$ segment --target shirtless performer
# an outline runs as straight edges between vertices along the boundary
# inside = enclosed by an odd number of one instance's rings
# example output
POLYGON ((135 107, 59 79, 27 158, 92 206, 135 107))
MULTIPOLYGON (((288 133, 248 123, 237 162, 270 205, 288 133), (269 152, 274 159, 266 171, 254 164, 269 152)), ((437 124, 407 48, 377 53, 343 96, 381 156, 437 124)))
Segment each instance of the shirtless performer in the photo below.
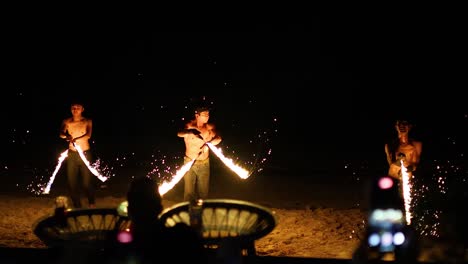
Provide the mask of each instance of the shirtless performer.
POLYGON ((183 130, 178 132, 178 137, 183 137, 185 144, 185 151, 184 164, 196 159, 189 171, 184 176, 184 201, 192 201, 198 199, 203 199, 207 198, 209 192, 210 176, 209 147, 204 144, 208 142, 214 145, 218 145, 222 139, 216 132, 214 124, 208 122, 210 115, 210 110, 206 107, 199 107, 195 109, 195 119, 188 122, 183 130))
POLYGON ((385 151, 389 167, 388 175, 397 179, 401 180, 401 160, 403 160, 403 164, 406 169, 409 176, 411 178, 419 163, 422 150, 422 142, 414 140, 409 137, 409 133, 412 127, 412 124, 405 120, 398 120, 395 125, 396 130, 398 133, 398 139, 392 142, 385 145, 385 151))
POLYGON ((82 184, 87 196, 89 205, 91 208, 95 207, 95 195, 93 178, 88 168, 79 155, 75 147, 76 144, 81 148, 87 159, 91 164, 92 158, 89 141, 92 133, 92 120, 83 116, 84 107, 82 103, 71 103, 71 111, 72 117, 63 120, 60 131, 60 137, 67 140, 69 143, 69 148, 67 160, 67 173, 68 183, 71 199, 75 208, 82 208, 80 193, 81 184, 82 184))

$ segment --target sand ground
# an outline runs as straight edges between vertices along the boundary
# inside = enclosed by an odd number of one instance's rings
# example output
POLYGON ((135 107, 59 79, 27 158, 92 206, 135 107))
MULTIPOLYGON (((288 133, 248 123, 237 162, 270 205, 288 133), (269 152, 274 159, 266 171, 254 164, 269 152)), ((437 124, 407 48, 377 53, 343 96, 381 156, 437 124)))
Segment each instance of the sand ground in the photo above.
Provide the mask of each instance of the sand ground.
MULTIPOLYGON (((243 180, 231 173, 220 175, 213 174, 210 198, 234 199, 251 202, 268 208, 277 220, 275 228, 267 235, 255 241, 257 255, 266 256, 341 259, 351 259, 354 252, 363 239, 364 225, 367 217, 363 197, 364 186, 357 182, 327 178, 319 173, 307 175, 269 174, 262 174, 243 180)), ((58 182, 49 195, 35 195, 19 190, 4 190, 0 195, 0 246, 15 248, 43 248, 47 247, 32 233, 32 227, 37 220, 53 212, 55 196, 66 195, 66 189, 58 182)), ((97 207, 115 207, 124 200, 126 189, 131 177, 110 179, 105 187, 97 190, 97 207)), ((422 241, 420 260, 425 261, 438 261, 447 257, 447 246, 443 243, 432 241, 422 241)), ((181 182, 163 196, 166 208, 181 202, 183 186, 181 182)))

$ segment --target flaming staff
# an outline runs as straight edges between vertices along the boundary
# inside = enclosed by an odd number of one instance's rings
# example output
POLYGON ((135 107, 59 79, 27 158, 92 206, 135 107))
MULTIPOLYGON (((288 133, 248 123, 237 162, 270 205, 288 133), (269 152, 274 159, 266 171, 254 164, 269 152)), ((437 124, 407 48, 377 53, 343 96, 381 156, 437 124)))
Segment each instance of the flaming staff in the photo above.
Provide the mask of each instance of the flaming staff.
POLYGON ((73 143, 73 144, 78 152, 80 157, 88 168, 97 178, 103 182, 104 182, 109 178, 100 174, 98 170, 95 167, 91 166, 90 162, 87 160, 85 155, 80 146, 73 143))
POLYGON ((51 186, 55 179, 56 175, 58 172, 64 159, 68 156, 68 149, 61 153, 61 154, 58 160, 58 163, 52 175, 49 180, 49 181, 43 191, 43 194, 48 194, 50 191, 51 186))
POLYGON ((169 182, 163 182, 158 188, 158 190, 161 196, 168 192, 170 190, 182 179, 185 174, 191 167, 196 160, 196 159, 193 160, 183 165, 176 173, 169 182))
MULTIPOLYGON (((97 178, 103 182, 104 182, 109 178, 100 174, 98 170, 95 167, 91 166, 90 162, 87 160, 85 155, 80 146, 79 146, 74 143, 73 144, 77 151, 80 157, 83 161, 87 167, 97 178)), ((48 194, 58 172, 62 164, 66 157, 68 157, 68 149, 61 153, 61 154, 58 160, 58 163, 54 171, 47 184, 42 193, 44 194, 48 194)))
POLYGON ((412 222, 411 221, 412 216, 410 211, 411 199, 412 201, 411 194, 411 190, 410 175, 408 172, 407 168, 404 166, 403 159, 399 162, 401 162, 401 167, 402 185, 402 189, 404 202, 405 210, 406 221, 408 225, 412 222))
MULTIPOLYGON (((230 169, 237 174, 240 178, 245 179, 249 177, 251 173, 247 170, 235 164, 234 164, 233 160, 228 158, 224 156, 221 149, 216 147, 212 144, 208 142, 204 143, 209 147, 218 158, 230 169)), ((196 162, 196 158, 185 164, 179 169, 177 170, 175 175, 170 179, 172 180, 164 182, 159 186, 158 190, 161 196, 168 192, 170 190, 182 179, 185 174, 192 166, 196 162)), ((202 153, 200 152, 199 156, 202 153)), ((202 147, 203 148, 204 144, 202 147)))
POLYGON ((233 160, 228 158, 224 156, 221 149, 216 147, 212 144, 208 142, 206 144, 221 161, 241 178, 243 179, 247 179, 250 175, 251 173, 247 170, 235 164, 234 164, 233 160))

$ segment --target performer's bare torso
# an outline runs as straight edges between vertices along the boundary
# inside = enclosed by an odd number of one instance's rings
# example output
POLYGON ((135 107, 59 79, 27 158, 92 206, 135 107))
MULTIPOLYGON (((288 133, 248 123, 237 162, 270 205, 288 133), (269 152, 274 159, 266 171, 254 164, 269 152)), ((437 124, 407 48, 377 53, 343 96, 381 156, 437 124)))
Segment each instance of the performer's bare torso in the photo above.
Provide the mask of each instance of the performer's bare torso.
POLYGON ((389 165, 389 170, 388 174, 393 177, 399 179, 401 178, 401 167, 402 163, 407 170, 406 171, 411 178, 413 172, 419 164, 422 147, 422 142, 409 139, 409 132, 412 126, 406 122, 397 123, 395 127, 398 133, 399 142, 395 150, 391 150, 389 144, 385 145, 385 151, 387 156, 387 160, 389 165))
MULTIPOLYGON (((88 129, 90 120, 86 118, 82 117, 82 118, 78 120, 74 120, 72 116, 71 118, 69 118, 64 121, 65 127, 65 128, 72 137, 72 138, 76 138, 75 143, 75 144, 79 145, 82 150, 86 151, 90 149, 90 145, 87 137, 81 137, 81 136, 86 134, 88 129)), ((69 148, 72 150, 76 151, 76 149, 73 144, 74 143, 70 141, 69 148)))
MULTIPOLYGON (((416 149, 416 148, 413 144, 409 144, 405 143, 406 144, 400 144, 396 152, 396 155, 398 156, 400 154, 404 154, 403 164, 406 168, 407 167, 416 162, 417 162, 416 156, 418 155, 416 149)), ((415 142, 416 144, 418 143, 416 142, 415 142)), ((395 157, 395 158, 399 158, 397 157, 395 157)))
POLYGON ((204 124, 198 127, 196 121, 192 121, 186 125, 186 129, 197 129, 200 133, 201 139, 199 136, 191 134, 187 135, 184 139, 185 144, 186 148, 186 156, 192 159, 204 160, 208 158, 209 152, 209 148, 204 143, 210 141, 216 136, 213 130, 213 126, 210 124, 204 124))

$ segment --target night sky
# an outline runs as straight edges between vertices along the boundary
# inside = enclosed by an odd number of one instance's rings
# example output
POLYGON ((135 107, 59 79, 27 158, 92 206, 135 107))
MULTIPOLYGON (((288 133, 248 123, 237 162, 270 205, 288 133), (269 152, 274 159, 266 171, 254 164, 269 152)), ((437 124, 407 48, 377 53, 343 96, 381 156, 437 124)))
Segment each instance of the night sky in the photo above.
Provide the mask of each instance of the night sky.
POLYGON ((250 162, 252 153, 269 159, 263 166, 272 170, 305 172, 315 169, 323 171, 350 161, 366 164, 380 172, 385 164, 384 143, 395 134, 393 123, 398 118, 408 118, 416 123, 414 134, 424 142, 424 158, 429 162, 434 158, 450 159, 466 149, 467 106, 463 95, 467 80, 461 81, 461 68, 466 58, 466 51, 462 51, 462 34, 457 34, 460 21, 427 16, 371 17, 347 16, 311 17, 305 21, 250 21, 220 20, 199 22, 195 21, 125 20, 94 20, 68 22, 38 21, 13 28, 5 32, 2 53, 4 79, 1 98, 2 131, 1 138, 3 175, 14 177, 12 171, 29 166, 41 170, 54 164, 58 153, 66 146, 58 136, 61 121, 70 115, 69 102, 77 98, 86 102, 84 115, 94 119, 93 146, 98 156, 109 163, 114 163, 115 158, 134 154, 141 162, 154 159, 155 155, 181 155, 184 146, 175 133, 192 114, 191 108, 200 100, 212 103, 211 121, 215 123, 224 139, 222 146, 228 154, 250 162))

